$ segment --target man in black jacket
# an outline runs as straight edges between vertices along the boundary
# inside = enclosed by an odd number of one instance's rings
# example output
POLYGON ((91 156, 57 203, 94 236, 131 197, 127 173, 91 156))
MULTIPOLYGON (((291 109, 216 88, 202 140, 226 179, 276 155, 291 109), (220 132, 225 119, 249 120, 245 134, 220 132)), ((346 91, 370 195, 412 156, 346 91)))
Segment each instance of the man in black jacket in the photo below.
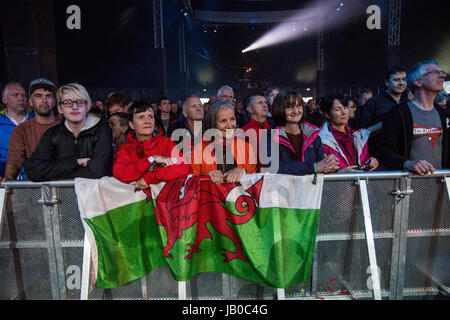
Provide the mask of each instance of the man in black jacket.
POLYGON ((371 131, 369 142, 369 154, 377 157, 379 152, 380 144, 381 122, 383 115, 396 106, 405 101, 404 95, 403 95, 406 89, 406 74, 407 70, 405 68, 398 66, 393 66, 385 73, 385 82, 386 90, 368 100, 361 110, 359 127, 367 129, 371 131))
POLYGON ((444 114, 433 105, 434 99, 438 93, 442 91, 446 74, 440 68, 437 62, 431 60, 418 63, 408 72, 407 79, 408 85, 414 89, 414 99, 391 109, 383 118, 383 127, 381 135, 381 161, 391 170, 401 170, 405 169, 421 175, 433 172, 437 169, 444 169, 449 168, 448 138, 449 132, 444 114))
POLYGON ((159 99, 159 105, 157 106, 158 110, 155 115, 156 126, 159 131, 162 131, 164 136, 170 137, 168 134, 168 128, 174 123, 178 120, 178 116, 172 113, 171 110, 171 103, 170 99, 166 97, 163 97, 159 99))
POLYGON ((105 118, 95 114, 89 114, 92 103, 88 93, 84 87, 78 84, 73 83, 60 87, 57 93, 58 112, 63 115, 62 124, 53 127, 45 132, 33 154, 26 161, 24 166, 28 177, 33 181, 47 181, 65 179, 72 179, 78 177, 95 179, 112 175, 112 135, 108 123, 105 118))

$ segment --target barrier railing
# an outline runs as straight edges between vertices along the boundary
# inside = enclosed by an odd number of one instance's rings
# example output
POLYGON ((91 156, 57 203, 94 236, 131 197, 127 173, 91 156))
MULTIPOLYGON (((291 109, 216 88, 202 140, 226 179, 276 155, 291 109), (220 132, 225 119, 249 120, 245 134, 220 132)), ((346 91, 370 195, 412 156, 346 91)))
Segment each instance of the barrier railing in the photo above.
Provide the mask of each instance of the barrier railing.
POLYGON ((404 172, 386 172, 325 175, 325 179, 316 245, 309 281, 285 290, 267 287, 242 279, 213 272, 203 273, 186 282, 175 282, 167 268, 155 269, 144 277, 122 287, 108 290, 96 288, 89 292, 90 248, 85 240, 84 229, 79 215, 73 181, 64 181, 37 183, 17 181, 4 183, 0 189, 0 202, 2 206, 0 218, 0 299, 248 299, 392 299, 431 298, 439 294, 448 296, 450 281, 450 171, 443 170, 430 175, 420 177, 404 172))

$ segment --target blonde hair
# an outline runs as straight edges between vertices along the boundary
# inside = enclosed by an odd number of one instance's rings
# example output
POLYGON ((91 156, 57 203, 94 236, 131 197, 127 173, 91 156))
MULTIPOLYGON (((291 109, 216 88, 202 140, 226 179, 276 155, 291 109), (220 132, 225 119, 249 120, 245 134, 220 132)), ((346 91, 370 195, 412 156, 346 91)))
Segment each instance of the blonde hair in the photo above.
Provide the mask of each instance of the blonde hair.
POLYGON ((90 97, 88 92, 85 87, 77 83, 72 83, 61 86, 58 90, 56 96, 58 106, 59 105, 60 105, 62 101, 62 96, 67 93, 72 95, 73 97, 77 99, 86 100, 87 102, 87 112, 91 109, 92 105, 92 101, 90 97))

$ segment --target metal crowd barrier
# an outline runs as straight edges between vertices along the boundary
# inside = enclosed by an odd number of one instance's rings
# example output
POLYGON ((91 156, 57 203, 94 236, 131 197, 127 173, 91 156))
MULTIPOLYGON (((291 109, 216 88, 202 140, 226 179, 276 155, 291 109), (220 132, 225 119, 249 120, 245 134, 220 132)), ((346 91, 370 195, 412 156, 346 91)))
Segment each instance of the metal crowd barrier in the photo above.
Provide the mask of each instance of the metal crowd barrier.
POLYGON ((73 181, 63 181, 43 183, 21 182, 15 181, 1 184, 0 199, 2 206, 0 217, 0 299, 66 300, 95 299, 379 299, 399 300, 404 299, 432 299, 449 295, 450 275, 450 171, 441 171, 422 177, 403 172, 387 172, 325 175, 325 179, 315 252, 309 281, 285 290, 267 287, 239 278, 212 272, 203 273, 186 282, 175 282, 167 268, 155 269, 144 277, 119 288, 105 290, 97 287, 89 292, 90 253, 88 245, 84 246, 84 229, 79 215, 73 181))

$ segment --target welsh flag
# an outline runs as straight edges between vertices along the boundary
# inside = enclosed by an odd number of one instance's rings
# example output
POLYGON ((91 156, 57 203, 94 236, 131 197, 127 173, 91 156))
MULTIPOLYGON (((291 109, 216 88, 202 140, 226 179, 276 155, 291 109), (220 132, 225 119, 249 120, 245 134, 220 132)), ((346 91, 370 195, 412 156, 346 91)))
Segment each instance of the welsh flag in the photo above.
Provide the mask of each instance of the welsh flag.
POLYGON ((119 182, 116 178, 106 177, 99 180, 75 178, 75 188, 81 217, 93 249, 92 257, 96 275, 96 286, 103 288, 115 288, 142 277, 155 268, 168 267, 176 281, 186 281, 202 272, 219 272, 246 279, 267 286, 278 288, 289 288, 308 280, 315 245, 324 176, 320 175, 314 185, 312 176, 296 176, 272 174, 243 175, 240 184, 223 184, 218 186, 205 176, 191 176, 152 186, 147 192, 134 190, 133 186, 119 182))

